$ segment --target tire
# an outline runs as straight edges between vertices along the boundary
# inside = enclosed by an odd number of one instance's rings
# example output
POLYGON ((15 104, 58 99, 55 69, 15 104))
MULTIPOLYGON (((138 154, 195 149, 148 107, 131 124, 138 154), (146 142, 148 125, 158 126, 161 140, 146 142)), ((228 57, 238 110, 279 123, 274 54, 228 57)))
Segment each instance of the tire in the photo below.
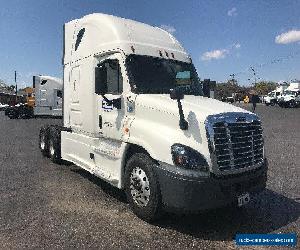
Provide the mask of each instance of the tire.
POLYGON ((271 106, 274 106, 275 104, 274 100, 273 102, 272 100, 270 103, 271 106))
POLYGON ((297 105, 295 100, 291 100, 288 105, 290 108, 295 108, 297 105))
POLYGON ((39 135, 39 147, 43 155, 43 156, 48 157, 49 157, 49 135, 48 128, 43 126, 44 127, 41 127, 39 135))
POLYGON ((59 128, 55 126, 51 126, 49 129, 49 155, 52 161, 53 162, 59 164, 62 162, 61 155, 61 132, 59 128))
POLYGON ((151 158, 147 154, 143 153, 136 153, 129 159, 126 165, 125 174, 125 192, 130 206, 133 212, 140 218, 148 222, 154 221, 160 217, 161 213, 161 195, 158 180, 154 171, 153 172, 153 167, 155 167, 155 164, 151 158))
POLYGON ((18 118, 14 115, 16 114, 10 114, 7 116, 11 119, 16 119, 18 118))

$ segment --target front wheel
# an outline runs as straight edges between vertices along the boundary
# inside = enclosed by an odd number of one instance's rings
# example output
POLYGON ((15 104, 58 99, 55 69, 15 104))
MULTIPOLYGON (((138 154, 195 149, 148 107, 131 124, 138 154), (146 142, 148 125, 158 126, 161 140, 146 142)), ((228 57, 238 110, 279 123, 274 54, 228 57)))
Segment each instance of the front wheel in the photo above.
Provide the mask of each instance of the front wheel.
POLYGON ((291 108, 295 108, 297 105, 295 100, 291 100, 289 103, 289 107, 291 108))
POLYGON ((158 180, 153 169, 155 165, 154 161, 147 155, 143 153, 136 153, 129 159, 126 165, 125 174, 125 190, 128 201, 131 208, 136 215, 142 219, 149 222, 153 221, 159 217, 161 213, 161 196, 159 187, 158 180))

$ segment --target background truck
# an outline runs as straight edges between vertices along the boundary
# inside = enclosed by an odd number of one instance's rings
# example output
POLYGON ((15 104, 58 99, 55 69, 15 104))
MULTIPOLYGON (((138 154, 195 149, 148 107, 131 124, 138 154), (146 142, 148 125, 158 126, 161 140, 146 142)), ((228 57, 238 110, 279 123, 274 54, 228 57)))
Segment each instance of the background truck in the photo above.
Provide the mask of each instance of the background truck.
POLYGON ((33 109, 35 104, 34 89, 30 87, 26 87, 24 91, 25 93, 19 101, 19 102, 14 105, 8 106, 5 110, 5 115, 9 117, 10 119, 25 118, 29 118, 33 117, 33 109))
POLYGON ((268 93, 268 94, 264 99, 265 105, 268 106, 270 105, 273 106, 278 103, 278 101, 280 97, 284 92, 287 88, 289 86, 283 85, 285 86, 278 86, 275 90, 268 93))
POLYGON ((13 119, 22 118, 45 117, 62 117, 62 80, 54 77, 48 76, 33 76, 33 88, 25 88, 33 91, 26 91, 26 103, 20 103, 14 106, 7 108, 5 113, 9 118, 13 119))
POLYGON ((240 206, 247 204, 252 197, 265 189, 267 174, 267 162, 265 158, 261 122, 257 115, 232 105, 203 96, 202 87, 190 56, 173 36, 160 28, 134 21, 103 14, 91 14, 64 24, 64 48, 63 65, 64 69, 63 126, 51 125, 40 128, 39 144, 42 154, 57 163, 64 161, 73 163, 108 182, 112 185, 125 191, 130 206, 136 215, 147 221, 152 221, 158 218, 162 209, 182 212, 191 212, 233 204, 240 206))
POLYGON ((62 102, 63 88, 61 79, 49 76, 33 76, 33 87, 35 90, 35 97, 34 116, 43 116, 62 117, 62 102))
POLYGON ((300 83, 298 82, 292 82, 279 98, 278 102, 280 107, 289 107, 294 108, 300 105, 300 83))

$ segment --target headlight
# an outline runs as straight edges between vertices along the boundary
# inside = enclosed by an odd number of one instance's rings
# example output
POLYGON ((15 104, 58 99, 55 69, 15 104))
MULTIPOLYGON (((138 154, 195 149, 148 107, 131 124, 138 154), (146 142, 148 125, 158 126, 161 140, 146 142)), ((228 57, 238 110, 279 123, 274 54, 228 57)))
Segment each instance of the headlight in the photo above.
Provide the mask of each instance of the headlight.
POLYGON ((176 166, 182 167, 187 169, 203 171, 207 171, 209 170, 207 161, 206 160, 203 155, 198 152, 195 150, 187 146, 185 146, 181 144, 175 144, 171 146, 171 150, 173 162, 176 166))

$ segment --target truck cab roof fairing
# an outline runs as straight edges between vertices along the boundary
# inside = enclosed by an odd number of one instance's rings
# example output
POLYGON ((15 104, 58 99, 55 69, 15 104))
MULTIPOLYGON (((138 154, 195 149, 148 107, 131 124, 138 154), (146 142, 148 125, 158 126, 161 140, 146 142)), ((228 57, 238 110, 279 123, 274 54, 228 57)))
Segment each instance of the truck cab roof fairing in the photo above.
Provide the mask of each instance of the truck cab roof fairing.
POLYGON ((79 60, 92 55, 101 53, 103 51, 109 51, 120 50, 127 54, 133 53, 132 52, 131 46, 134 46, 136 54, 140 54, 154 56, 159 56, 158 50, 162 50, 164 56, 165 54, 164 50, 174 53, 177 60, 185 61, 189 61, 189 56, 180 44, 171 34, 159 28, 135 21, 110 15, 97 13, 84 16, 83 18, 74 20, 65 24, 65 40, 64 63, 65 65, 73 61, 79 60), (84 28, 85 30, 81 41, 75 52, 75 45, 79 31, 84 28))

